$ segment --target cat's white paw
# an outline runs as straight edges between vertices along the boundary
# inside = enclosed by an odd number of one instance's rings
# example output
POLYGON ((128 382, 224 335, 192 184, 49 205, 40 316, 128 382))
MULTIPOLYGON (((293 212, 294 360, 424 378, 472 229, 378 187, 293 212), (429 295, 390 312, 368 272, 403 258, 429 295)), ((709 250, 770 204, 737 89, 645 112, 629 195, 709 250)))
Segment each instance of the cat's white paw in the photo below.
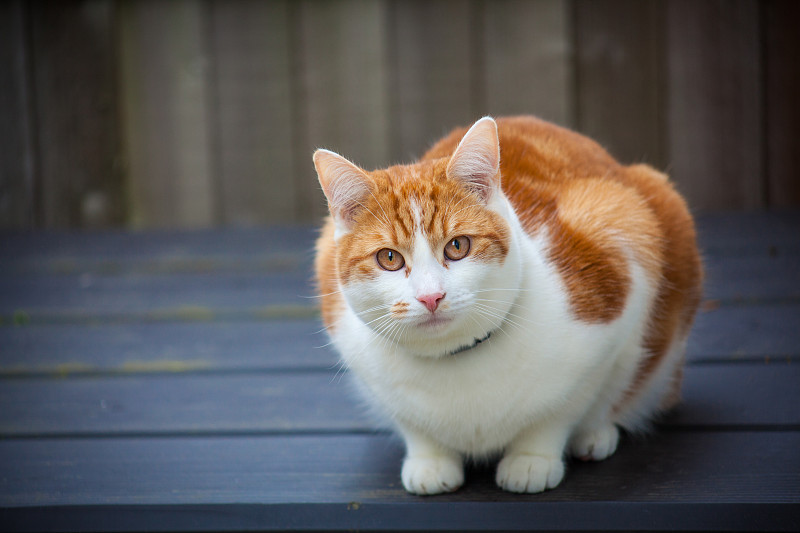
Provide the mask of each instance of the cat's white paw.
POLYGON ((536 455, 513 454, 505 457, 501 460, 497 468, 496 483, 504 490, 521 493, 536 493, 556 487, 564 477, 564 464, 561 458, 536 455))
POLYGON ((464 483, 463 465, 458 461, 446 456, 437 456, 435 457, 407 457, 404 461, 401 476, 403 485, 408 492, 419 495, 430 495, 455 491, 464 483))
POLYGON ((619 430, 613 424, 609 424, 601 428, 578 433, 572 440, 571 445, 571 452, 573 456, 579 459, 587 461, 601 461, 612 455, 616 450, 619 440, 619 430))

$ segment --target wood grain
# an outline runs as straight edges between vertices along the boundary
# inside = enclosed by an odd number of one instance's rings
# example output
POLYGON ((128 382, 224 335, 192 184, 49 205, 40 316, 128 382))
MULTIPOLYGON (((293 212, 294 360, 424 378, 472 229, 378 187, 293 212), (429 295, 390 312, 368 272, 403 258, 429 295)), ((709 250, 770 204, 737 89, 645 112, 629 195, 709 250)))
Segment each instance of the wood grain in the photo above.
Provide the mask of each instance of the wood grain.
MULTIPOLYGON (((304 433, 371 432, 385 427, 366 417, 366 406, 360 406, 350 387, 350 378, 332 370, 317 372, 259 372, 252 369, 230 374, 197 372, 196 361, 187 361, 172 372, 138 374, 136 365, 124 366, 118 375, 67 375, 69 379, 45 377, 5 378, 0 391, 0 401, 5 407, 0 413, 0 436, 7 438, 98 437, 144 435, 148 436, 282 434, 304 433)), ((795 407, 800 400, 798 365, 777 361, 769 364, 697 365, 686 368, 682 403, 677 411, 663 420, 664 427, 707 429, 755 428, 800 430, 800 413, 795 407)), ((271 349, 265 346, 263 357, 271 357, 271 349)))
POLYGON ((487 111, 494 116, 532 114, 567 127, 574 127, 573 91, 574 81, 571 60, 573 54, 569 2, 544 0, 529 1, 515 0, 486 2, 482 21, 484 25, 482 47, 487 111))
POLYGON ((294 171, 293 132, 295 126, 292 111, 294 106, 290 75, 291 69, 289 52, 290 32, 287 2, 224 1, 210 3, 210 28, 213 98, 212 109, 216 159, 215 177, 219 182, 220 223, 231 226, 250 226, 281 221, 291 221, 297 218, 295 205, 298 194, 298 181, 294 171))
POLYGON ((729 2, 695 2, 679 0, 666 3, 667 25, 668 154, 670 173, 695 210, 759 209, 765 206, 763 154, 764 150, 762 112, 761 58, 759 44, 759 20, 758 5, 755 0, 740 0, 729 2))
POLYGON ((197 0, 181 0, 173 2, 128 2, 120 4, 120 64, 122 84, 122 105, 124 120, 123 138, 131 206, 129 225, 136 228, 191 227, 207 227, 219 222, 217 199, 218 191, 214 177, 215 169, 210 109, 208 24, 207 5, 197 0))
POLYGON ((294 7, 298 12, 297 42, 298 82, 304 107, 298 120, 302 122, 303 137, 297 147, 298 182, 302 191, 298 208, 304 220, 318 220, 328 211, 315 174, 311 158, 315 148, 325 148, 333 150, 367 169, 383 167, 388 164, 389 132, 386 16, 387 6, 385 1, 345 0, 336 2, 301 2, 294 7))
POLYGON ((45 228, 72 227, 87 228, 120 225, 125 219, 123 180, 120 161, 119 120, 117 109, 118 91, 116 79, 113 25, 114 7, 110 2, 49 1, 30 4, 31 99, 34 116, 31 122, 35 127, 37 196, 40 203, 40 225, 45 228))
POLYGON ((365 415, 366 409, 349 393, 349 374, 337 373, 335 352, 320 346, 318 319, 259 314, 273 302, 284 310, 299 290, 310 289, 307 279, 313 228, 296 228, 246 231, 45 233, 0 236, 0 302, 14 317, 0 325, 0 529, 4 531, 79 530, 283 530, 295 528, 335 530, 514 530, 692 530, 795 531, 800 520, 800 434, 798 353, 799 215, 765 214, 702 216, 698 222, 712 283, 690 343, 682 404, 646 438, 624 436, 615 455, 600 463, 569 462, 567 477, 557 489, 533 496, 504 493, 494 485, 494 463, 468 466, 466 484, 459 492, 425 500, 406 494, 399 481, 403 444, 365 415), (33 302, 62 321, 36 322, 37 315, 21 312, 33 302), (202 305, 169 313, 157 312, 178 302, 202 305))
POLYGON ((576 129, 595 139, 621 161, 627 163, 645 162, 662 169, 666 166, 666 159, 664 111, 665 107, 664 80, 664 22, 663 3, 656 1, 618 0, 600 2, 581 0, 574 3, 575 71, 577 90, 575 105, 576 129))
POLYGON ((35 184, 33 124, 33 109, 31 100, 30 59, 31 52, 26 31, 29 15, 29 4, 17 0, 0 3, 0 64, 5 65, 0 71, 0 112, 4 118, 0 123, 0 228, 9 229, 31 228, 35 226, 35 184))
POLYGON ((392 125, 391 158, 398 163, 416 160, 432 144, 456 126, 469 125, 479 117, 482 107, 476 100, 475 83, 477 74, 474 70, 475 55, 471 37, 473 16, 471 3, 454 0, 414 1, 393 2, 390 6, 389 31, 389 48, 392 74, 390 89, 390 121, 392 125))
POLYGON ((768 182, 767 198, 769 206, 780 207, 800 205, 800 180, 796 171, 800 166, 800 103, 797 97, 800 92, 800 34, 796 31, 800 22, 800 5, 796 2, 770 0, 761 4, 764 27, 765 85, 764 99, 766 128, 766 178, 768 182))
POLYGON ((121 524, 136 530, 162 529, 194 531, 210 527, 219 530, 279 530, 289 528, 337 530, 360 529, 518 530, 522 526, 539 530, 595 530, 599 524, 611 530, 666 530, 791 531, 800 519, 797 447, 800 439, 796 433, 710 432, 670 432, 648 442, 626 442, 614 457, 601 463, 574 464, 560 488, 533 497, 501 492, 494 484, 491 468, 468 471, 466 486, 459 492, 423 500, 405 493, 400 485, 398 469, 403 451, 396 440, 380 436, 313 436, 305 437, 0 441, 0 452, 7 460, 0 464, 0 518, 8 531, 62 529, 92 531, 118 529, 121 524))
MULTIPOLYGON (((228 321, 164 321, 145 323, 138 322, 77 327, 73 324, 30 325, 14 327, 0 327, 0 376, 19 378, 29 376, 113 376, 138 374, 227 373, 306 371, 335 372, 338 368, 338 355, 334 353, 320 321, 312 319, 274 319, 228 321)), ((774 349, 765 353, 779 353, 774 349)))

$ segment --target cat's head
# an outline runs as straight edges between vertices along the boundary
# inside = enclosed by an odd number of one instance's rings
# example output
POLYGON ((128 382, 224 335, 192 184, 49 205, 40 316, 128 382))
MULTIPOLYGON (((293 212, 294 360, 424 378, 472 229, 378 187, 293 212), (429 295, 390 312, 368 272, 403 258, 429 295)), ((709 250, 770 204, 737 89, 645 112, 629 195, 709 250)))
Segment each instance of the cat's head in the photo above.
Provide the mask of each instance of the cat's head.
POLYGON ((498 134, 495 122, 487 117, 477 121, 464 136, 451 157, 368 172, 333 152, 318 150, 314 155, 314 163, 335 224, 336 257, 323 258, 339 282, 344 297, 363 322, 387 340, 421 356, 442 356, 472 345, 500 327, 515 299, 520 277, 520 260, 509 222, 514 215, 500 187, 498 134))

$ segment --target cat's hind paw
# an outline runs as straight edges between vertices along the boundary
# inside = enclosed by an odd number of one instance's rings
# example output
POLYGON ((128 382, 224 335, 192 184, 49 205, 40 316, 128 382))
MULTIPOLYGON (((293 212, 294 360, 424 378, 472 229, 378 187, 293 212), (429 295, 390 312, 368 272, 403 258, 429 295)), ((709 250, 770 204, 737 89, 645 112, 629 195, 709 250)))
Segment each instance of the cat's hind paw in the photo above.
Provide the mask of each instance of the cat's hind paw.
POLYGON ((430 495, 455 491, 464 483, 463 465, 451 457, 441 456, 436 457, 407 457, 404 461, 401 476, 403 485, 408 492, 419 495, 430 495))
POLYGON ((614 453, 617 447, 619 439, 619 430, 612 423, 598 429, 580 432, 572 439, 570 448, 573 457, 586 461, 600 461, 606 459, 614 453))
POLYGON ((512 492, 523 493, 538 493, 556 487, 564 477, 564 464, 560 457, 547 457, 538 455, 512 454, 503 458, 500 462, 497 469, 496 482, 502 489, 512 492))

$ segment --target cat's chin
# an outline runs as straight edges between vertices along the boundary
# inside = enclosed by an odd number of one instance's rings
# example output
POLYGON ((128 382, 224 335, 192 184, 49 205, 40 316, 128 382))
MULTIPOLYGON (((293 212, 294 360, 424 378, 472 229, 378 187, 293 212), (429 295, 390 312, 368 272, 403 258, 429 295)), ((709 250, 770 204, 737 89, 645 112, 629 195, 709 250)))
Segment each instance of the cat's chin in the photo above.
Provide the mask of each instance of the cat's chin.
POLYGON ((417 323, 417 327, 425 331, 445 331, 453 322, 453 318, 439 315, 430 315, 417 323))
POLYGON ((457 325, 455 318, 433 316, 422 322, 416 324, 412 331, 398 343, 413 355, 428 358, 437 358, 459 353, 470 347, 477 345, 476 340, 488 338, 489 331, 471 329, 467 331, 457 325))

